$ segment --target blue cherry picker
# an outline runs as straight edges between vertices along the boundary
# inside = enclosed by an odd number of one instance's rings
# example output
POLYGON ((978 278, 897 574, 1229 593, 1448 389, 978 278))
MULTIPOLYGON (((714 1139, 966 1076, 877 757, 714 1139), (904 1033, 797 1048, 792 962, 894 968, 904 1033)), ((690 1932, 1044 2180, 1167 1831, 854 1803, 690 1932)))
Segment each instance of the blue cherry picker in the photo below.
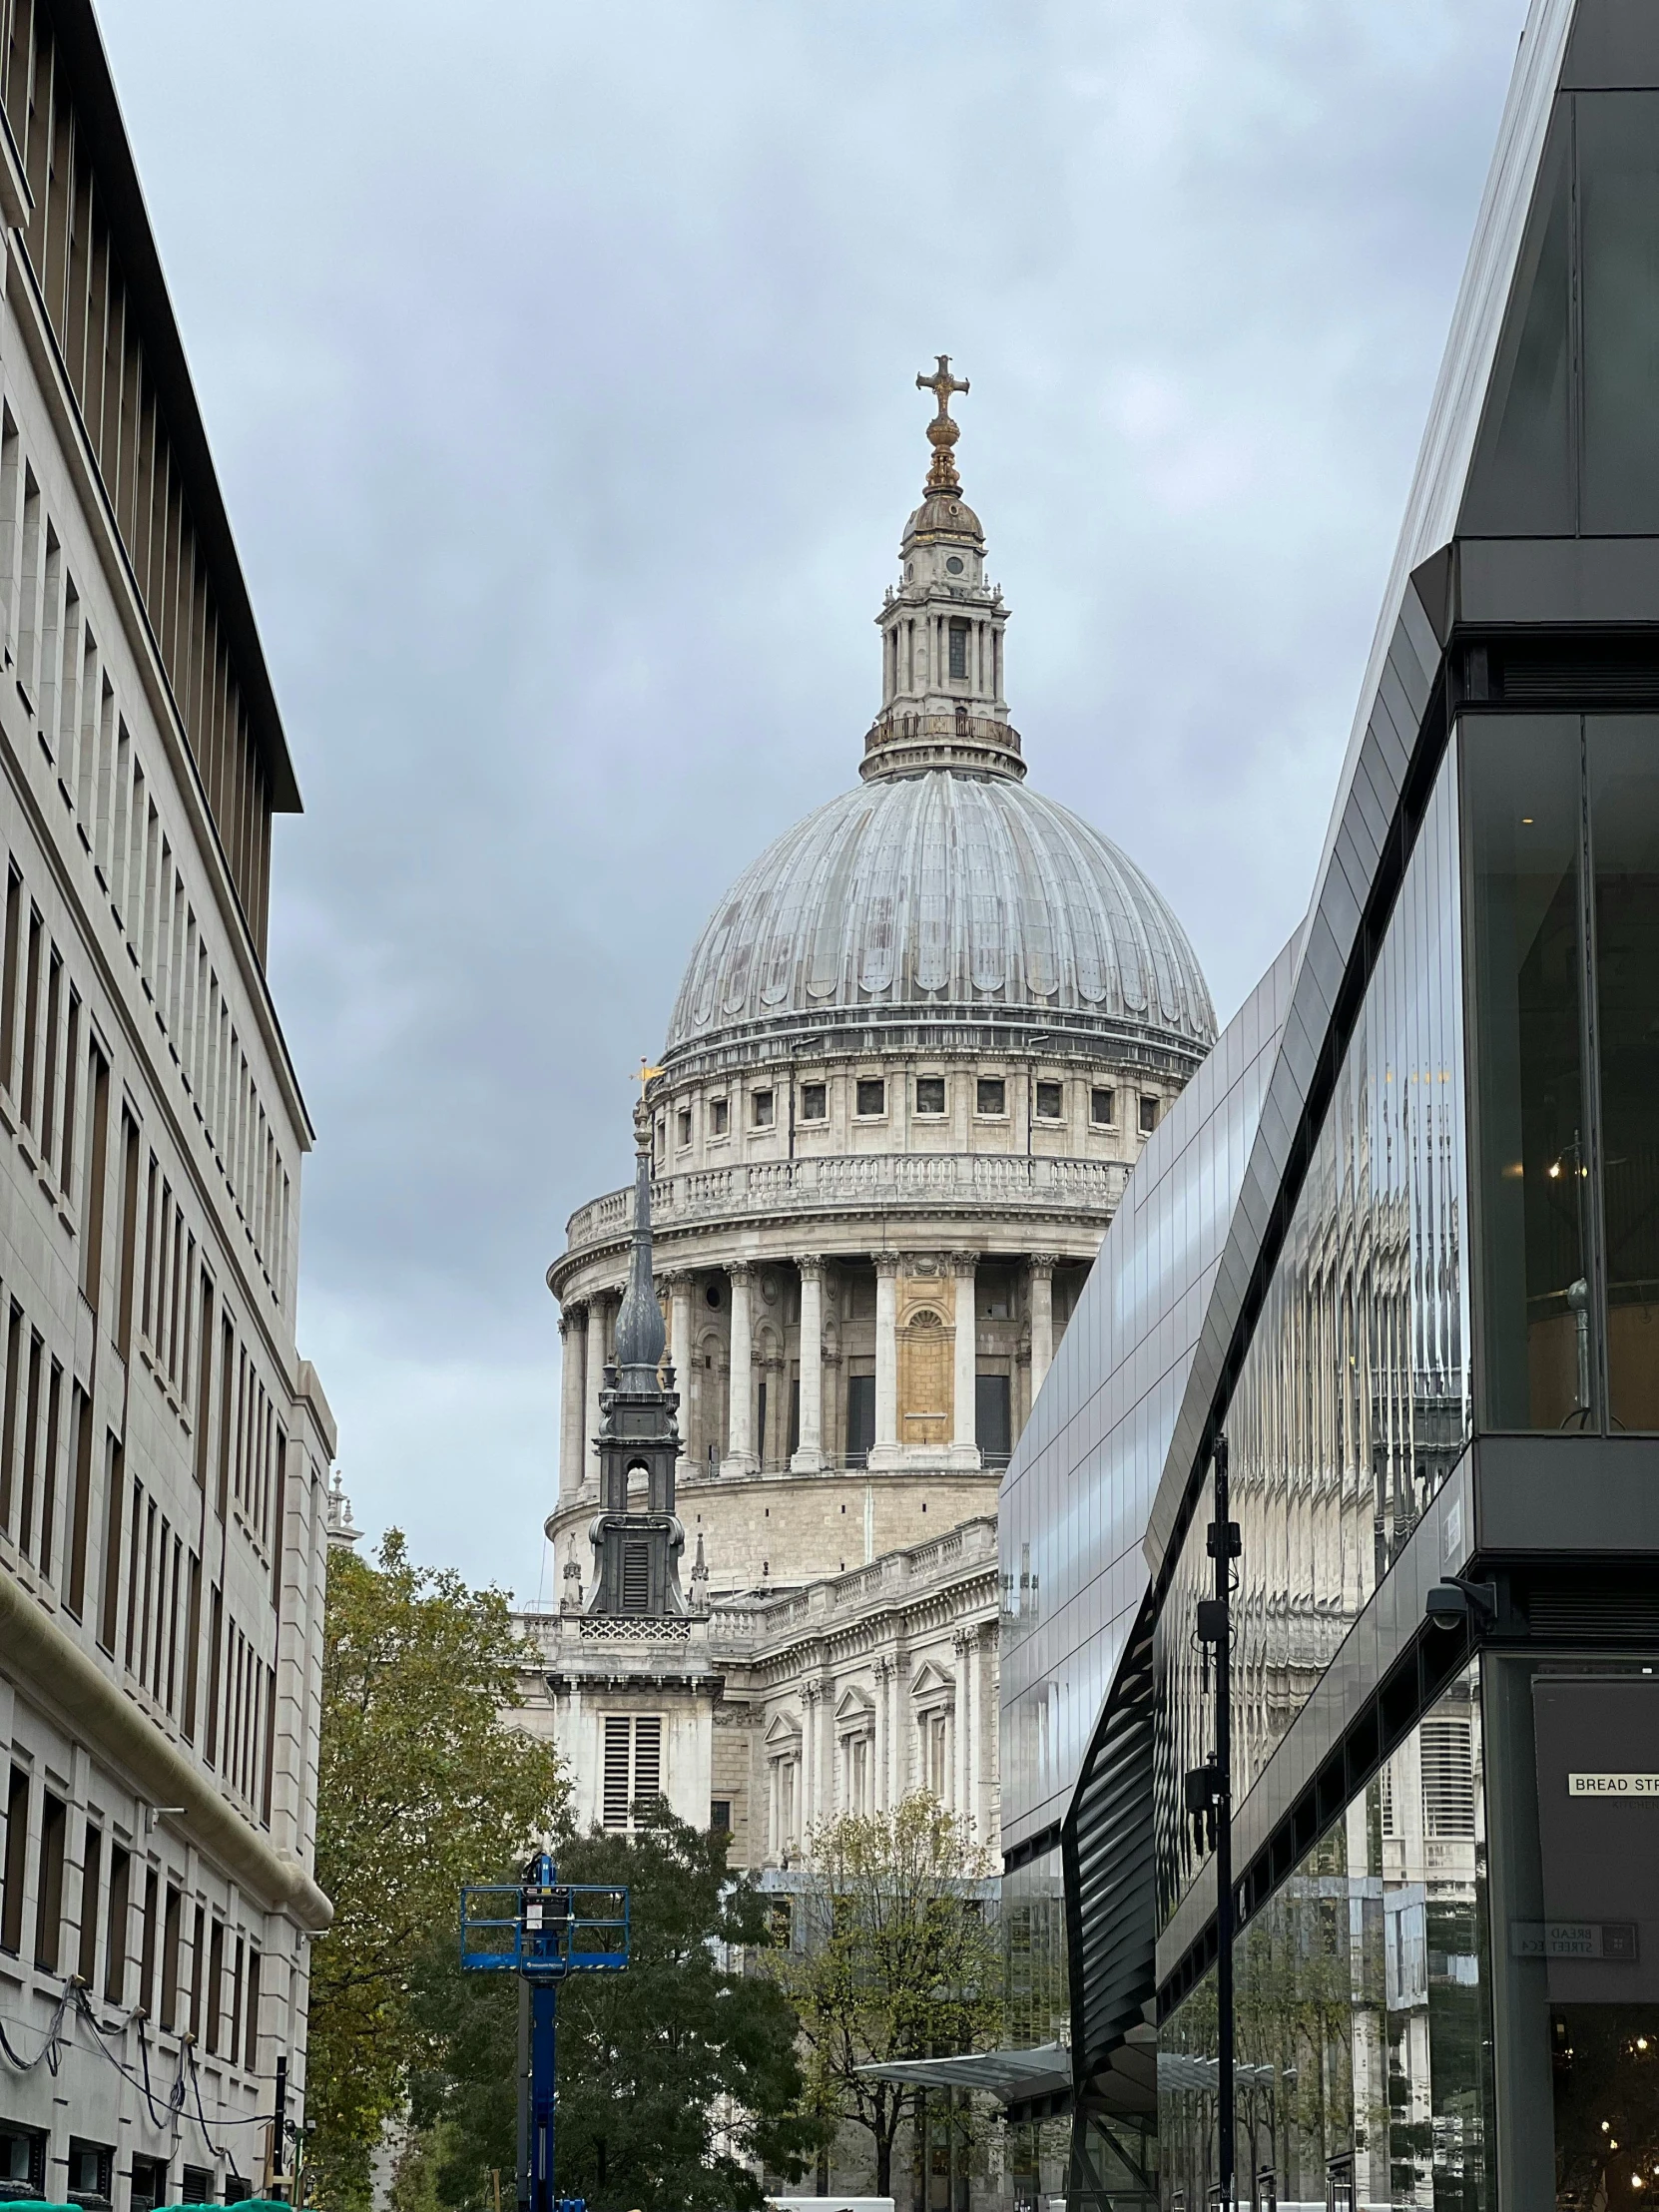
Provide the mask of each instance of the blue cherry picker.
POLYGON ((555 2196, 556 2009, 559 1986, 571 1974, 618 1972, 627 1966, 629 1953, 629 1891, 622 1887, 560 1884, 552 1857, 544 1852, 526 1864, 519 1885, 470 1885, 461 1892, 460 1962, 464 1970, 516 1974, 521 1986, 517 2192, 518 2212, 585 2212, 583 2200, 555 2196))

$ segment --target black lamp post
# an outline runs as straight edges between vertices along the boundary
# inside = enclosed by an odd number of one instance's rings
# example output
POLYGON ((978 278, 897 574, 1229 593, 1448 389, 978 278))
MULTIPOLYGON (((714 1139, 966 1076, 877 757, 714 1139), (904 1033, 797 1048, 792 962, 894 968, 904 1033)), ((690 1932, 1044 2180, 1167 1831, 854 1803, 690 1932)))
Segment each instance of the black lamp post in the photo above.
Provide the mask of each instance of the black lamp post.
POLYGON ((1231 1686, 1231 1602, 1234 1563, 1243 1551, 1239 1526, 1230 1516, 1228 1444, 1224 1434, 1213 1445, 1214 1515, 1207 1532, 1207 1550, 1214 1567, 1214 1597, 1198 1602, 1198 1636, 1207 1656, 1214 1645, 1216 1712, 1215 1748, 1208 1760, 1186 1776, 1186 1802, 1196 1849, 1214 1852, 1217 1885, 1218 2114, 1218 2178, 1221 2204, 1231 2212, 1236 2200, 1234 1967, 1233 1960, 1234 1909, 1232 1847, 1231 1686))

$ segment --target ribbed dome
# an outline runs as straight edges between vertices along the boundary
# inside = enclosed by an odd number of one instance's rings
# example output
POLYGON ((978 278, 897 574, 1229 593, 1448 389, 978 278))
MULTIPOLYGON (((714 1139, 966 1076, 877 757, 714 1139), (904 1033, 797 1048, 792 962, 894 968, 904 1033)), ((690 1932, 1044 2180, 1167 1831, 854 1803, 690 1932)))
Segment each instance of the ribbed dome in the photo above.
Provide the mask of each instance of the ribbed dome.
POLYGON ((832 800, 781 836, 739 879, 706 926, 689 963, 670 1025, 667 1053, 683 1054, 735 1033, 878 1018, 882 1009, 933 1010, 944 1020, 1059 1017, 1066 1028, 1137 1029, 1203 1052, 1216 1034, 1212 1003, 1192 946, 1168 905, 1132 860, 1075 815, 1011 779, 934 772, 868 784, 832 800))

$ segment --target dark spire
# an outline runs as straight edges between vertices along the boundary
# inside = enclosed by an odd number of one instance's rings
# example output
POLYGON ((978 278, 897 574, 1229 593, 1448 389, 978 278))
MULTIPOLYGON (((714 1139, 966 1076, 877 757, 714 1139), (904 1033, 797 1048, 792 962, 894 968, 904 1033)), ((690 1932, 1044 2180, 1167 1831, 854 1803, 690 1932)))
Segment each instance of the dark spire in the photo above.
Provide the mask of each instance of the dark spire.
POLYGON ((624 1390, 655 1390, 666 1340, 662 1314, 653 1279, 653 1244, 651 1214, 651 1114, 643 1098, 635 1107, 636 1161, 635 1204, 629 1282, 617 1317, 614 1355, 624 1390))

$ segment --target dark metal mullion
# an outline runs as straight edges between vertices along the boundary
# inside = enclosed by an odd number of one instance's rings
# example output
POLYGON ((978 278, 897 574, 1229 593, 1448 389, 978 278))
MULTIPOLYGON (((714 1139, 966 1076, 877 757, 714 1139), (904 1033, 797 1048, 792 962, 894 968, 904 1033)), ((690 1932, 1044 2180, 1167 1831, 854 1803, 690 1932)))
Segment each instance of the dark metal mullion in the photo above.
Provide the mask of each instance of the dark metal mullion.
POLYGON ((1592 1370, 1597 1430, 1605 1434, 1611 1429, 1608 1346, 1609 1310, 1604 1213, 1602 1126, 1598 1019, 1594 851, 1589 796, 1587 718, 1580 715, 1580 952, 1579 967, 1581 998, 1580 1029, 1583 1070, 1581 1088, 1585 1134, 1581 1181, 1580 1218, 1585 1245, 1584 1262, 1591 1291, 1590 1309, 1593 1325, 1592 1370))

